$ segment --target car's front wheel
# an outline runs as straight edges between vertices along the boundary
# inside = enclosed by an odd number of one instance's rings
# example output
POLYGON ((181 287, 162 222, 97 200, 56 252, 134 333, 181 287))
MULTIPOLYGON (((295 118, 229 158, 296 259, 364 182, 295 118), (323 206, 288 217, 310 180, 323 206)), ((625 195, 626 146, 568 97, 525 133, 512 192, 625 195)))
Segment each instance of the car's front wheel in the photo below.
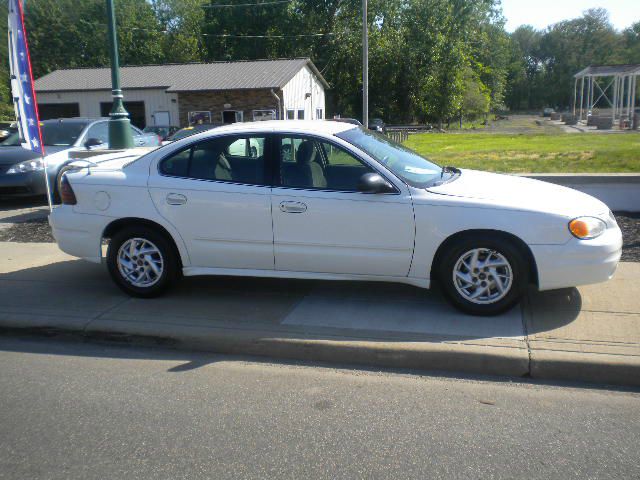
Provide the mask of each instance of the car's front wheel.
POLYGON ((110 274, 117 285, 124 291, 133 296, 149 298, 160 295, 174 281, 178 274, 178 260, 173 248, 164 235, 151 228, 141 226, 128 228, 119 231, 110 240, 107 252, 107 263, 110 274))
POLYGON ((444 293, 459 310, 475 315, 496 315, 509 309, 519 302, 526 290, 529 277, 528 265, 521 251, 511 241, 497 236, 481 234, 477 236, 470 236, 457 241, 447 249, 441 260, 438 275, 438 279, 444 293))

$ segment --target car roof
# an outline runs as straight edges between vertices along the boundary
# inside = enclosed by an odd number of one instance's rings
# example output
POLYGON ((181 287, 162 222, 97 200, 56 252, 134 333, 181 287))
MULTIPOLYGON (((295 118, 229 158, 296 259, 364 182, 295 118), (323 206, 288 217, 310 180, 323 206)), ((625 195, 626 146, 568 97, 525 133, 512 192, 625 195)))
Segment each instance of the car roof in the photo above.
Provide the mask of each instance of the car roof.
POLYGON ((215 129, 216 133, 223 133, 247 132, 261 130, 270 130, 274 132, 287 132, 294 131, 304 133, 321 133, 333 135, 359 127, 349 123, 320 120, 271 120, 266 121, 240 123, 236 123, 222 126, 215 129))
POLYGON ((84 117, 72 117, 70 118, 63 118, 42 120, 41 123, 49 124, 54 123, 59 123, 80 124, 87 124, 99 121, 105 121, 110 119, 107 117, 92 118, 84 117))

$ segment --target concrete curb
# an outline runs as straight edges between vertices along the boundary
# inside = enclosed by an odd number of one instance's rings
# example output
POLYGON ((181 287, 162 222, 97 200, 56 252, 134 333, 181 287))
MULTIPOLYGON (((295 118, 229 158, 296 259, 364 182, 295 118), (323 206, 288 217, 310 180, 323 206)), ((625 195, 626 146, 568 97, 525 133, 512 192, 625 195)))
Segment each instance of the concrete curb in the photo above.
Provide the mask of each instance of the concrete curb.
POLYGON ((489 346, 457 341, 399 341, 395 342, 340 338, 331 339, 326 333, 316 334, 308 329, 304 333, 290 329, 209 327, 175 324, 96 319, 23 317, 11 318, 4 316, 0 321, 0 332, 28 335, 61 336, 67 335, 90 341, 147 346, 157 346, 182 350, 241 355, 375 367, 530 378, 552 380, 564 380, 627 386, 640 386, 640 356, 619 356, 548 350, 532 350, 527 341, 528 351, 506 345, 489 346))
POLYGON ((522 176, 571 188, 593 196, 604 202, 612 211, 624 211, 635 212, 640 211, 640 173, 616 174, 556 174, 542 173, 540 174, 519 174, 522 176))

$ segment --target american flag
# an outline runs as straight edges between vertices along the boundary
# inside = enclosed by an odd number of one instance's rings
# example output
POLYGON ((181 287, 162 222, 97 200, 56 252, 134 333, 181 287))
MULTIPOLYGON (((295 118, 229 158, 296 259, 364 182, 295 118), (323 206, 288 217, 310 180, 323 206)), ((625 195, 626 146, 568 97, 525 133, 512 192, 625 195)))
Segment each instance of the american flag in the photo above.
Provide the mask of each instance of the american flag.
POLYGON ((8 0, 9 57, 13 100, 23 147, 44 156, 44 147, 42 143, 42 136, 40 127, 39 118, 26 33, 24 26, 24 13, 22 0, 8 0))

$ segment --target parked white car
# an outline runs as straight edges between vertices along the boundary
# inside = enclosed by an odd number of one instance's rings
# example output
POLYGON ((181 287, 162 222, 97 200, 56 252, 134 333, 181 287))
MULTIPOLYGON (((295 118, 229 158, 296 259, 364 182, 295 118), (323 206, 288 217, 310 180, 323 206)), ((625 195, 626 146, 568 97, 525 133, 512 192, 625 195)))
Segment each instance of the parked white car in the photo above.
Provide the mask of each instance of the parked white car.
POLYGON ((114 281, 128 294, 145 297, 158 295, 181 274, 188 275, 226 275, 400 282, 427 288, 436 280, 454 305, 470 314, 495 315, 515 305, 530 282, 543 291, 605 281, 614 274, 622 249, 622 234, 607 206, 595 198, 573 190, 529 179, 439 166, 379 134, 350 124, 337 122, 273 121, 225 126, 185 138, 140 157, 133 155, 97 157, 98 165, 66 173, 62 180, 62 205, 54 209, 49 219, 61 250, 97 263, 102 261, 102 239, 109 239, 106 261, 114 281), (258 145, 256 156, 247 146, 258 145))

